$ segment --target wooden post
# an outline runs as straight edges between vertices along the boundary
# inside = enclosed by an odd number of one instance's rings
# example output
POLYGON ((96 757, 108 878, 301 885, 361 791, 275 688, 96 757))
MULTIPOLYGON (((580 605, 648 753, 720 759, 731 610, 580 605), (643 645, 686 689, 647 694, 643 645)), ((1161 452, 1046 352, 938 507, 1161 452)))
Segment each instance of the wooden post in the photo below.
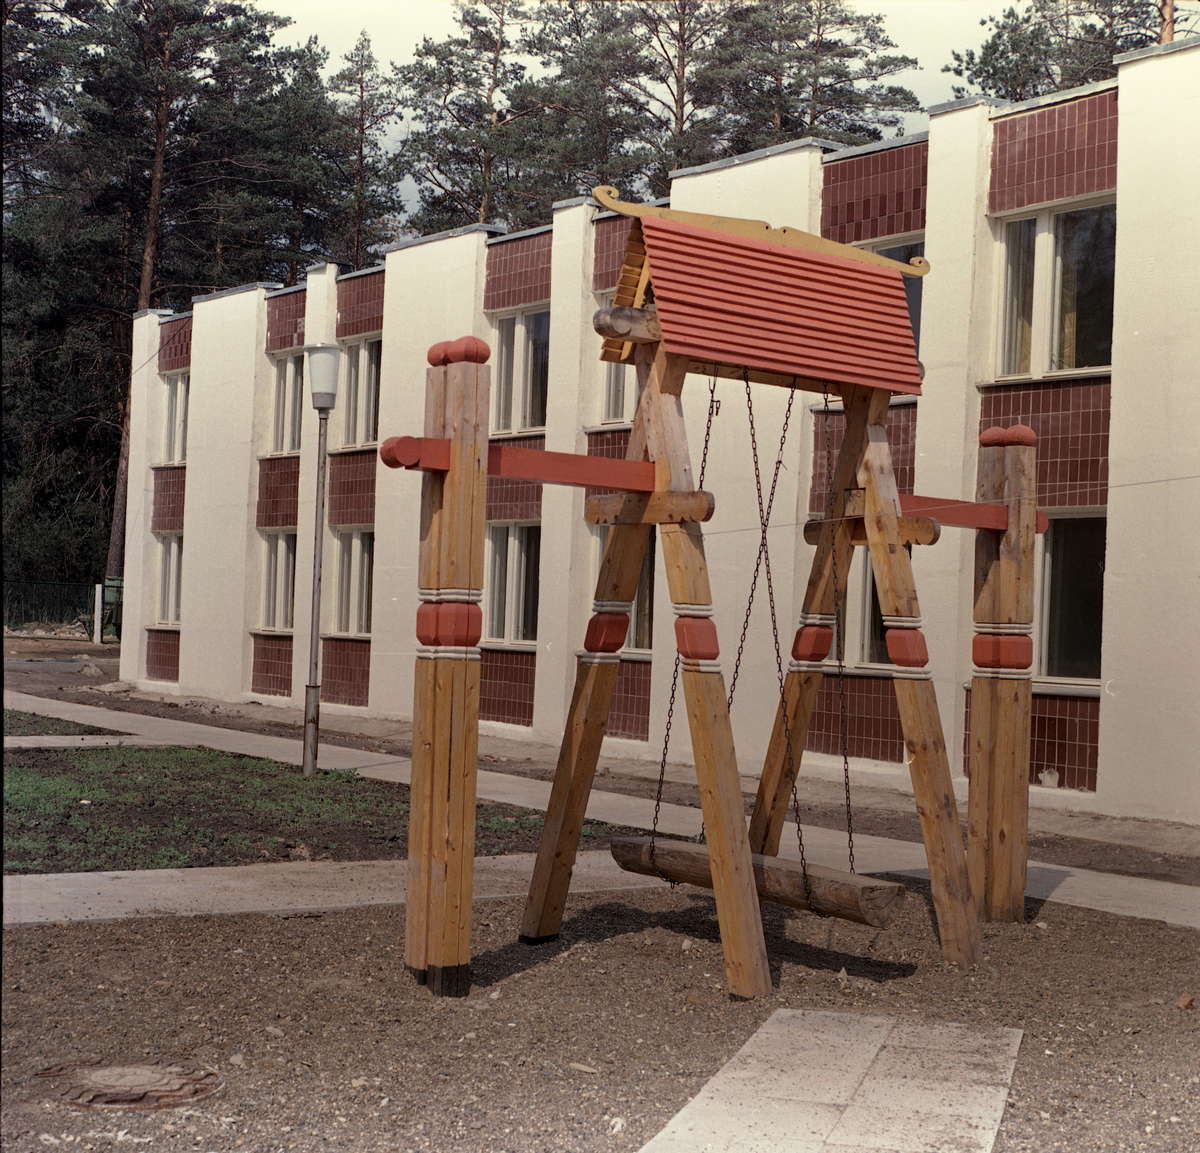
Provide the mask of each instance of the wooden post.
POLYGON ((888 655, 896 669, 893 680, 926 852, 934 905, 944 959, 968 967, 978 960, 980 937, 975 901, 970 882, 945 743, 921 625, 920 610, 908 552, 901 543, 899 523, 900 504, 886 431, 888 396, 882 393, 871 399, 866 446, 859 468, 859 480, 864 492, 864 517, 875 584, 884 623, 888 655))
MULTIPOLYGON (((710 585, 700 526, 694 522, 661 525, 659 530, 670 595, 676 611, 675 631, 707 838, 711 873, 724 954, 727 987, 736 996, 751 997, 770 992, 772 986, 751 859, 738 768, 723 676, 718 661, 719 649, 712 614, 710 585)), ((668 355, 661 345, 640 345, 638 360, 650 366, 642 398, 649 454, 656 467, 656 487, 661 491, 694 491, 680 399, 687 364, 668 355)))
POLYGON ((1034 602, 1034 539, 1036 527, 1035 433, 1021 425, 1008 429, 988 429, 980 438, 977 496, 980 501, 1005 501, 1009 511, 1007 531, 978 530, 976 540, 973 663, 970 712, 970 785, 968 809, 968 864, 981 916, 988 921, 1023 921, 1028 847, 1028 798, 1031 710, 1032 625, 1034 602))
POLYGON ((880 395, 879 390, 844 386, 846 428, 833 473, 827 480, 833 491, 832 516, 822 522, 784 687, 784 696, 778 708, 761 775, 750 825, 751 851, 770 856, 777 855, 794 782, 799 769, 812 713, 823 679, 824 661, 831 649, 837 605, 844 608, 848 575, 853 555, 853 536, 857 522, 846 519, 847 492, 857 492, 857 473, 866 442, 868 421, 872 398, 880 395))
POLYGON ((483 342, 470 337, 430 348, 424 433, 451 440, 449 470, 424 474, 421 504, 420 580, 414 696, 408 902, 406 912, 406 966, 437 995, 464 995, 469 991, 480 667, 478 644, 482 629, 481 609, 488 438, 489 350, 483 342))

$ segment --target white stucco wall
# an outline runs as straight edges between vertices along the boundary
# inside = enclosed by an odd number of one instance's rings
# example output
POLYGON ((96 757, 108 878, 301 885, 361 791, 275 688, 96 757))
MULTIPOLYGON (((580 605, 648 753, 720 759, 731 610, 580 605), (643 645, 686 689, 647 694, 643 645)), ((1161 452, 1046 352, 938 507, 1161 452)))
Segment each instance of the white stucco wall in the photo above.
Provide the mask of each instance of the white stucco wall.
POLYGON ((1103 647, 1098 800, 1105 810, 1200 823, 1200 716, 1196 696, 1200 681, 1200 378, 1200 137, 1200 41, 1121 64, 1118 139, 1118 216, 1103 647))

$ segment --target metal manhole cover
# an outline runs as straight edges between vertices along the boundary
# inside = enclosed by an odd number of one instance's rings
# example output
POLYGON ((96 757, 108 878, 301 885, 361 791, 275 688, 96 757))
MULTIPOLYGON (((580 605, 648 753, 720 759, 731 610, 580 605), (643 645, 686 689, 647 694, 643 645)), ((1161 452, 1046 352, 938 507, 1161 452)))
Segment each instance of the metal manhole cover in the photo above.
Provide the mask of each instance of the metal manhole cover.
POLYGON ((56 1098, 70 1104, 82 1107, 153 1109, 176 1107, 210 1096, 222 1087, 223 1082, 219 1074, 211 1068, 162 1060, 121 1064, 99 1061, 75 1062, 54 1066, 39 1072, 37 1076, 61 1080, 53 1093, 56 1098))

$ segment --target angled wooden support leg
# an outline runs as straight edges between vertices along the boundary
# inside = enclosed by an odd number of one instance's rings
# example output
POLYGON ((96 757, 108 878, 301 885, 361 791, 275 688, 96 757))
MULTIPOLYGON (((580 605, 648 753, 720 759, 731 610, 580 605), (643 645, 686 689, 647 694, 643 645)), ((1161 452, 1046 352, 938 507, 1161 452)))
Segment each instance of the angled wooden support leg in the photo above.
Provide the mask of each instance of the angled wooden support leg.
POLYGON ((1023 921, 1028 849, 1028 784, 1030 743, 1034 541, 1036 529, 1035 439, 1032 430, 1019 425, 1012 429, 989 429, 980 439, 977 499, 1008 504, 1008 528, 1003 532, 979 529, 976 538, 974 671, 971 686, 968 863, 982 918, 991 921, 1023 921))
POLYGON ((843 519, 848 491, 857 487, 857 475, 865 445, 870 405, 878 390, 845 386, 846 429, 830 482, 833 494, 832 516, 822 525, 804 599, 803 610, 780 703, 764 762, 750 826, 751 851, 765 855, 778 855, 782 830, 823 676, 823 661, 833 640, 832 627, 837 606, 845 604, 847 580, 853 556, 852 525, 843 519))
POLYGON ((910 558, 900 539, 899 501, 886 431, 887 396, 873 402, 866 449, 858 473, 864 496, 869 552, 884 624, 889 657, 898 668, 893 678, 912 782, 926 850, 934 905, 945 959, 967 967, 978 961, 980 935, 975 901, 970 882, 942 727, 928 661, 910 558))
MULTIPOLYGON (((650 534, 649 524, 615 524, 610 527, 596 584, 593 613, 583 651, 577 658, 576 679, 557 762, 551 794, 518 939, 527 944, 537 944, 556 938, 560 929, 581 830, 610 711, 619 668, 618 652, 623 645, 650 534)), ((626 460, 646 460, 645 415, 639 403, 626 452, 626 460)), ((640 363, 637 370, 643 383, 648 371, 648 363, 640 363)))
POLYGON ((618 651, 623 643, 649 537, 649 525, 615 525, 610 528, 597 584, 594 611, 583 651, 578 655, 576 678, 533 876, 520 930, 520 941, 535 945, 554 938, 559 933, 586 807, 603 741, 619 668, 618 651))
MULTIPOLYGON (((682 678, 709 849, 713 887, 724 955, 727 986, 734 995, 751 997, 768 993, 772 988, 744 813, 740 780, 723 676, 719 667, 716 631, 711 619, 711 592, 700 526, 695 523, 661 525, 660 536, 670 594, 676 610, 676 640, 682 660, 682 678)), ((694 487, 679 396, 685 374, 685 366, 667 355, 660 347, 641 346, 640 357, 654 356, 642 400, 646 413, 646 436, 660 491, 692 491, 694 487)))

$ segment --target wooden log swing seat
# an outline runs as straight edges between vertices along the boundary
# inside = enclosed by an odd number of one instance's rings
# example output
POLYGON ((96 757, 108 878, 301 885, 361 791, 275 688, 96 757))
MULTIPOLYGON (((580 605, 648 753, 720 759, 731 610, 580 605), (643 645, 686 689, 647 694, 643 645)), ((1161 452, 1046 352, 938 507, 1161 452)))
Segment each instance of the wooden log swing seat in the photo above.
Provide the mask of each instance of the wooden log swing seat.
MULTIPOLYGON (((437 995, 464 995, 469 987, 485 486, 488 474, 617 491, 585 499, 585 520, 609 527, 520 935, 529 944, 557 937, 651 528, 656 525, 674 610, 676 647, 704 819, 706 845, 651 837, 614 839, 613 856, 626 869, 712 888, 730 993, 749 998, 771 990, 759 899, 874 926, 888 925, 903 898, 903 887, 853 872, 831 869, 806 863, 779 857, 781 836, 822 679, 843 669, 834 647, 854 547, 866 547, 875 579, 944 958, 966 967, 979 956, 978 908, 994 918, 1020 919, 1024 890, 1033 532, 1045 529, 1033 503, 1033 436, 1028 429, 987 430, 981 451, 979 503, 899 495, 885 425, 890 397, 921 394, 921 377, 902 279, 929 271, 923 257, 906 264, 787 228, 622 202, 606 186, 593 191, 601 206, 634 218, 612 308, 596 313, 604 361, 635 364, 641 394, 623 462, 488 444, 489 349, 472 337, 430 348, 423 436, 392 437, 380 447, 384 464, 423 471, 405 958, 407 967, 437 995), (840 449, 827 457, 829 508, 804 531, 815 552, 789 662, 776 651, 780 699, 751 819, 746 822, 701 527, 713 514, 716 500, 693 470, 684 429, 682 393, 691 372, 710 377, 710 422, 717 377, 742 380, 750 407, 752 384, 785 387, 812 392, 840 399, 846 420, 840 449), (977 532, 972 761, 968 850, 964 849, 907 546, 933 544, 946 524, 977 532)), ((771 586, 766 534, 775 485, 765 506, 756 444, 754 463, 763 533, 759 557, 771 586)))

